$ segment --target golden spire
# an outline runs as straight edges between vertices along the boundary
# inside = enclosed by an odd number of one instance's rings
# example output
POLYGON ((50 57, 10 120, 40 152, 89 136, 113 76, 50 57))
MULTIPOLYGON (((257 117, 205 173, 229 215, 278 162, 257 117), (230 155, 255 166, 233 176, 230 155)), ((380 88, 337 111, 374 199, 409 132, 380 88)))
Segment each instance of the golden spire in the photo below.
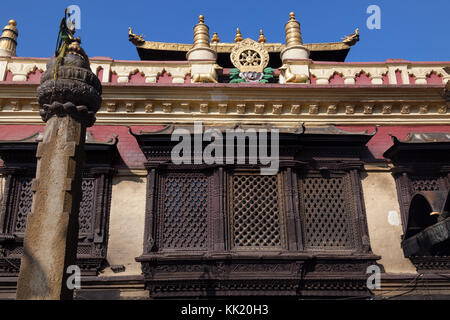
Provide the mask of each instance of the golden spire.
POLYGON ((218 36, 217 32, 215 32, 214 31, 213 36, 211 40, 212 43, 218 43, 220 42, 220 38, 218 36))
POLYGON ((16 56, 16 49, 17 43, 18 31, 16 27, 17 24, 15 20, 9 20, 8 25, 5 26, 2 33, 0 37, 0 56, 16 56))
POLYGON ((210 40, 209 31, 209 27, 205 24, 204 23, 204 16, 200 14, 198 23, 194 28, 194 43, 193 48, 203 48, 205 47, 209 49, 210 45, 209 38, 210 40))
POLYGON ((237 43, 238 42, 243 41, 243 38, 239 28, 237 28, 236 32, 236 36, 234 41, 237 43))
POLYGON ((286 43, 286 47, 289 47, 297 45, 302 45, 302 39, 299 22, 295 20, 295 14, 294 12, 290 12, 289 16, 289 20, 286 24, 285 27, 286 43))
POLYGON ((260 31, 260 35, 258 41, 260 43, 265 43, 267 41, 263 33, 263 32, 262 28, 260 31))

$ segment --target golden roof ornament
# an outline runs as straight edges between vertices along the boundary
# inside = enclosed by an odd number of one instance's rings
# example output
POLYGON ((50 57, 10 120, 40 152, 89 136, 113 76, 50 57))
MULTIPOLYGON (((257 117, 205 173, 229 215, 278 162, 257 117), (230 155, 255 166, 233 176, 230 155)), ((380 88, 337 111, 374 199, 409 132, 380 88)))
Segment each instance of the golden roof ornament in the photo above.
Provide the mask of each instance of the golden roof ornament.
POLYGON ((263 31, 261 28, 259 37, 258 42, 261 43, 265 43, 267 41, 263 33, 263 31))
POLYGON ((144 37, 145 37, 144 35, 140 35, 134 34, 132 29, 133 28, 129 27, 129 41, 136 45, 140 45, 144 43, 145 43, 144 37))
POLYGON ((18 31, 16 27, 17 25, 16 21, 11 19, 8 23, 3 29, 2 33, 0 37, 0 56, 16 56, 16 49, 17 43, 18 31))
POLYGON ((355 32, 348 36, 346 36, 342 38, 342 42, 350 46, 352 46, 358 42, 360 38, 359 35, 359 28, 356 28, 355 32))
POLYGON ((289 17, 289 21, 285 24, 286 46, 287 47, 289 47, 297 45, 303 45, 301 33, 300 26, 299 22, 295 20, 295 14, 294 12, 290 12, 289 17))
POLYGON ((220 42, 220 38, 218 36, 217 32, 215 32, 214 31, 213 36, 211 40, 212 43, 218 43, 220 42))
POLYGON ((269 54, 263 43, 258 43, 251 39, 248 38, 235 44, 232 51, 230 55, 230 59, 234 66, 241 72, 263 72, 264 68, 268 65, 269 59, 269 54))
POLYGON ((239 28, 237 28, 236 32, 235 43, 237 43, 244 40, 241 33, 239 28))
POLYGON ((194 28, 194 43, 193 48, 208 48, 210 47, 210 43, 209 28, 205 23, 204 25, 204 16, 200 14, 198 23, 194 28))

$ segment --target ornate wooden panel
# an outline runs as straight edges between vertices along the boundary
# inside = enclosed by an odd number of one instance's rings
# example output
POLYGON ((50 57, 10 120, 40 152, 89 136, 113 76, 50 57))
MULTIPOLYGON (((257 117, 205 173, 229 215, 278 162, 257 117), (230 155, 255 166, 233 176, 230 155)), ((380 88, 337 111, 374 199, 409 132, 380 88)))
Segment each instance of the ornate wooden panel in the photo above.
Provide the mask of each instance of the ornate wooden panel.
POLYGON ((410 174, 408 175, 409 181, 409 196, 413 195, 415 192, 426 191, 444 191, 450 189, 450 180, 448 174, 442 173, 431 173, 427 175, 410 174))
POLYGON ((170 163, 170 134, 176 127, 168 127, 159 132, 134 134, 147 160, 145 165, 148 170, 147 182, 146 217, 143 254, 135 259, 141 263, 146 285, 152 298, 264 296, 371 296, 366 284, 366 268, 378 259, 370 250, 359 171, 364 169, 359 156, 371 135, 364 133, 343 133, 338 130, 315 129, 309 134, 302 135, 300 127, 280 134, 280 169, 278 175, 261 175, 257 164, 189 164, 177 165, 170 163), (304 177, 296 173, 309 173, 304 177))
POLYGON ((33 193, 31 189, 32 178, 26 177, 18 177, 17 180, 17 202, 15 203, 16 209, 15 208, 16 214, 14 215, 13 232, 16 233, 23 233, 25 232, 27 216, 31 210, 33 193))
POLYGON ((160 226, 159 241, 161 249, 185 249, 200 250, 208 248, 208 222, 209 198, 210 196, 208 178, 205 174, 185 173, 179 174, 165 174, 161 176, 159 194, 160 192, 159 215, 160 226))
POLYGON ((283 243, 282 220, 282 202, 280 196, 279 178, 275 175, 263 175, 239 173, 235 173, 230 176, 230 189, 229 187, 230 200, 229 204, 230 208, 232 246, 237 248, 248 247, 281 247, 283 243))
POLYGON ((331 250, 354 249, 354 224, 352 218, 350 200, 348 196, 351 191, 349 187, 349 181, 346 175, 321 176, 319 173, 314 175, 301 175, 298 181, 299 188, 300 208, 300 214, 303 228, 302 230, 305 248, 312 250, 331 250))
MULTIPOLYGON (((106 261, 106 253, 108 238, 108 226, 112 184, 112 176, 114 172, 112 164, 118 155, 116 138, 106 143, 95 141, 91 135, 87 134, 85 147, 86 155, 86 161, 83 175, 82 188, 83 192, 79 215, 79 238, 77 252, 77 263, 85 275, 96 275, 106 261)), ((23 254, 23 242, 27 217, 31 210, 33 193, 31 189, 32 178, 35 176, 36 164, 35 156, 38 142, 40 138, 38 133, 28 138, 18 141, 0 141, 0 155, 5 164, 0 169, 6 180, 3 201, 0 208, 0 275, 15 276, 19 273, 21 255, 23 254)))
POLYGON ((88 234, 93 232, 95 212, 95 194, 96 178, 83 178, 82 183, 82 199, 80 204, 79 219, 79 234, 88 234))
MULTIPOLYGON (((13 222, 12 229, 9 231, 14 234, 19 234, 25 232, 27 218, 29 213, 31 212, 33 193, 31 190, 32 177, 27 177, 20 176, 15 178, 16 180, 16 190, 11 191, 18 195, 14 198, 15 200, 10 205, 14 207, 15 214, 10 218, 13 222)), ((79 234, 84 234, 92 232, 94 223, 93 219, 94 215, 95 195, 96 194, 95 186, 96 178, 83 178, 82 185, 82 200, 80 205, 79 222, 79 234)))
MULTIPOLYGON (((95 274, 106 257, 106 237, 107 216, 106 214, 109 210, 109 205, 111 189, 110 179, 103 175, 95 177, 84 177, 82 183, 82 201, 80 205, 79 220, 79 225, 78 264, 82 269, 85 274, 95 274), (106 183, 105 188, 98 191, 98 185, 106 183), (103 226, 96 225, 101 218, 103 226), (104 196, 108 202, 101 201, 104 196)), ((31 210, 33 194, 31 187, 32 177, 20 175, 18 176, 12 176, 10 180, 9 196, 4 198, 10 200, 3 206, 11 210, 4 210, 5 215, 4 219, 9 222, 3 229, 2 234, 2 238, 8 238, 3 240, 2 249, 4 259, 8 259, 10 263, 0 263, 0 273, 2 273, 2 264, 8 264, 10 269, 7 273, 17 274, 20 263, 20 259, 23 252, 23 239, 25 231, 27 218, 31 210)))
POLYGON ((422 176, 412 175, 414 176, 410 176, 411 186, 411 193, 413 193, 421 191, 437 191, 441 189, 441 186, 439 182, 440 178, 435 176, 436 177, 428 176, 422 176))

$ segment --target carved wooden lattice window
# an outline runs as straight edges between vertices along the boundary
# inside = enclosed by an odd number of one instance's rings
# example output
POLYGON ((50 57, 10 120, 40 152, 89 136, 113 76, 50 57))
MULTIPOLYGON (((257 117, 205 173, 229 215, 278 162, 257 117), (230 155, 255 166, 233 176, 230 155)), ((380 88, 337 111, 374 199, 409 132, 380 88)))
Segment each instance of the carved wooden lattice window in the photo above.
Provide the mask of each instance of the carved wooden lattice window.
MULTIPOLYGON (((77 264, 81 269, 82 275, 97 275, 99 270, 105 266, 108 238, 108 229, 112 187, 112 177, 114 173, 113 164, 118 155, 116 146, 117 140, 106 143, 95 141, 90 134, 86 134, 85 155, 85 162, 82 178, 82 197, 80 205, 77 256, 77 264)), ((20 266, 27 218, 32 208, 33 193, 31 189, 32 181, 36 174, 36 160, 35 156, 41 134, 37 134, 20 141, 1 141, 0 146, 0 156, 3 162, 0 172, 5 177, 4 196, 0 208, 0 275, 16 276, 20 266)))
POLYGON ((367 292, 365 273, 368 264, 374 264, 377 258, 370 250, 360 176, 363 166, 360 156, 369 137, 365 134, 343 134, 337 129, 311 130, 311 135, 296 129, 283 132, 279 137, 279 171, 277 175, 262 175, 258 163, 253 163, 246 149, 246 161, 234 161, 226 149, 227 163, 209 165, 205 163, 172 164, 170 155, 173 126, 168 126, 157 133, 143 133, 134 135, 147 160, 144 166, 148 169, 144 253, 135 259, 141 263, 146 285, 152 298, 256 296, 302 296, 313 295, 322 296, 355 294, 359 296, 367 292), (298 172, 318 172, 306 178, 318 178, 303 190, 310 195, 311 208, 320 204, 333 210, 320 210, 320 223, 314 224, 313 218, 303 225, 301 218, 315 212, 303 210, 299 215, 298 172), (329 171, 337 173, 330 177, 319 175, 319 171, 329 171), (336 199, 335 203, 322 194, 330 191, 336 199), (314 189, 321 184, 325 189, 314 189), (208 179, 202 172, 209 172, 208 179))
MULTIPOLYGON (((106 233, 108 222, 108 216, 111 193, 111 176, 101 174, 95 177, 88 175, 82 178, 82 200, 80 204, 79 219, 79 240, 77 249, 78 259, 77 263, 85 274, 94 275, 101 267, 102 262, 106 257, 106 246, 107 242, 106 233)), ((31 211, 33 195, 31 188, 32 178, 27 175, 13 175, 9 176, 0 218, 3 216, 3 223, 0 223, 0 240, 2 239, 3 254, 7 261, 0 261, 0 274, 15 275, 19 272, 20 259, 23 252, 23 242, 26 226, 27 218, 31 211)))
POLYGON ((17 189, 18 199, 16 203, 16 207, 15 211, 18 213, 14 216, 13 229, 13 233, 24 233, 26 228, 26 222, 29 212, 31 212, 32 201, 33 193, 31 189, 32 178, 26 177, 21 177, 17 179, 18 184, 17 189))
MULTIPOLYGON (((16 186, 17 190, 17 198, 14 204, 15 208, 13 211, 17 213, 10 217, 13 219, 12 226, 12 234, 25 233, 26 223, 28 215, 31 211, 33 193, 31 189, 32 178, 28 177, 18 177, 16 186)), ((83 178, 82 185, 82 202, 80 203, 79 222, 79 233, 80 235, 92 232, 94 223, 93 218, 95 195, 95 186, 96 178, 83 178)))
POLYGON ((82 200, 80 204, 79 219, 79 234, 88 234, 93 232, 93 227, 94 223, 93 219, 94 215, 93 214, 94 210, 95 198, 95 188, 96 178, 84 178, 82 181, 82 200))
POLYGON ((282 247, 283 239, 282 224, 282 210, 279 183, 279 177, 275 175, 268 175, 244 174, 234 174, 230 176, 230 217, 232 244, 235 248, 253 248, 257 247, 264 248, 282 247))
POLYGON ((209 177, 201 173, 185 173, 183 174, 165 174, 161 176, 160 184, 159 221, 159 241, 161 249, 181 249, 202 250, 208 247, 209 234, 208 229, 208 213, 210 196, 209 187, 209 177))
POLYGON ((306 249, 317 250, 345 250, 354 248, 353 231, 354 227, 351 214, 350 202, 349 195, 353 193, 349 187, 351 183, 347 175, 342 175, 334 174, 330 176, 323 176, 319 174, 300 176, 298 181, 300 205, 300 213, 303 231, 304 245, 306 249))

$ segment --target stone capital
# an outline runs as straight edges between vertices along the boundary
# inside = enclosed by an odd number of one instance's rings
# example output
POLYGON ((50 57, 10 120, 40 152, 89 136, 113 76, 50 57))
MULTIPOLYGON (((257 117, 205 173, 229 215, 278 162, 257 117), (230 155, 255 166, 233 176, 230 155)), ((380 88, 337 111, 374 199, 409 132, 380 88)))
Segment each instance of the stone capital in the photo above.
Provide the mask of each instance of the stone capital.
POLYGON ((52 58, 48 61, 46 70, 41 79, 41 83, 37 90, 38 101, 40 106, 40 115, 45 123, 53 116, 62 117, 68 116, 88 127, 92 126, 96 120, 95 113, 99 110, 101 103, 102 85, 96 75, 92 72, 86 57, 69 52, 59 64, 55 58, 52 58))

